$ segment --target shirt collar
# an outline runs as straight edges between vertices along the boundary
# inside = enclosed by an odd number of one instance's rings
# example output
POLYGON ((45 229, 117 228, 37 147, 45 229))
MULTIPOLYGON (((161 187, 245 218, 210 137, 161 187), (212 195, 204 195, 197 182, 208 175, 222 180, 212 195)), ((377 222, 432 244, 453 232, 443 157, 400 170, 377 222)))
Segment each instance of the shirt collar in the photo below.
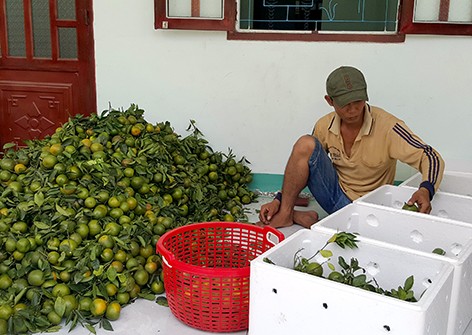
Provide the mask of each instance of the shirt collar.
MULTIPOLYGON (((357 137, 358 138, 359 138, 370 133, 372 127, 373 121, 373 120, 370 107, 366 102, 363 124, 361 128, 357 137)), ((329 129, 333 134, 338 135, 340 134, 340 126, 341 120, 336 112, 335 114, 334 112, 334 118, 329 129)))

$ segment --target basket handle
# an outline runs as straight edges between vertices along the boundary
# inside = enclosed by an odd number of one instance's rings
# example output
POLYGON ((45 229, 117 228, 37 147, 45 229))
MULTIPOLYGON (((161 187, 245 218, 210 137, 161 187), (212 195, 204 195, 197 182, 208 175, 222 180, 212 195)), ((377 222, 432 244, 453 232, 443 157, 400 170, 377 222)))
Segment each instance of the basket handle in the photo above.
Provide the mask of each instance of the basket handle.
POLYGON ((266 241, 274 246, 284 240, 285 237, 284 237, 283 233, 282 233, 276 229, 268 226, 264 226, 263 229, 263 233, 266 241))
POLYGON ((168 268, 172 268, 172 267, 168 262, 164 256, 162 254, 162 258, 161 256, 163 262, 167 265, 168 268))

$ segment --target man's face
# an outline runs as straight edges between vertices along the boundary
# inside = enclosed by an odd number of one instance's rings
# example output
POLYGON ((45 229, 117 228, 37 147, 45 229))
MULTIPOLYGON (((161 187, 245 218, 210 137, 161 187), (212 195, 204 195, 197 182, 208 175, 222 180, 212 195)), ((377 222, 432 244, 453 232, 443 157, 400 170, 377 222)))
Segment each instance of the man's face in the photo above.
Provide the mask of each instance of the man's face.
POLYGON ((334 101, 334 100, 328 97, 327 101, 333 108, 334 106, 335 111, 341 119, 343 123, 352 124, 362 124, 365 106, 365 101, 361 100, 352 102, 342 107, 338 106, 334 101))

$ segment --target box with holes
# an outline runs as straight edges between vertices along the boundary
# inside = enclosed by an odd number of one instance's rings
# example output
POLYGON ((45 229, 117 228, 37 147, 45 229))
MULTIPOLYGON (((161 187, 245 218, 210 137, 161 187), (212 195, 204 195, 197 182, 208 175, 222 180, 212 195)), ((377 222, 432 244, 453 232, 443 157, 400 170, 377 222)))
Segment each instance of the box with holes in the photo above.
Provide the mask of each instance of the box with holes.
POLYGON ((251 271, 249 335, 324 334, 365 334, 374 335, 397 334, 407 335, 446 334, 453 278, 453 266, 444 259, 434 258, 400 249, 387 244, 383 245, 366 240, 358 241, 358 249, 340 248, 336 243, 329 243, 325 250, 330 250, 332 254, 327 261, 320 253, 312 259, 323 265, 323 273, 320 277, 294 270, 294 259, 297 255, 308 258, 324 247, 333 234, 321 231, 302 229, 251 262, 251 271), (352 260, 356 259, 360 267, 364 269, 368 281, 387 291, 406 285, 406 279, 413 275, 414 283, 411 289, 414 293, 416 302, 405 301, 397 298, 325 278, 333 271, 329 264, 338 272, 343 272, 339 256, 352 264, 352 260))
POLYGON ((454 221, 427 215, 415 215, 409 211, 398 212, 370 206, 365 206, 358 202, 347 206, 322 220, 312 227, 313 230, 326 232, 331 234, 337 231, 347 231, 359 234, 359 239, 383 245, 391 245, 407 252, 419 253, 430 257, 447 261, 454 267, 453 282, 447 334, 452 335, 462 334, 472 318, 472 225, 457 225, 454 221))
MULTIPOLYGON (((460 195, 472 197, 472 173, 451 171, 445 171, 438 192, 460 195)), ((400 184, 400 186, 418 187, 422 181, 422 177, 420 173, 417 173, 400 184)))
MULTIPOLYGON (((440 218, 445 218, 456 221, 457 224, 464 225, 472 225, 472 197, 437 192, 431 202, 432 208, 430 215, 440 218)), ((369 193, 359 198, 354 202, 374 206, 378 206, 396 211, 401 211, 404 204, 410 199, 412 195, 417 189, 413 187, 401 186, 384 185, 369 193)), ((428 214, 418 213, 413 213, 418 216, 423 216, 428 214)))

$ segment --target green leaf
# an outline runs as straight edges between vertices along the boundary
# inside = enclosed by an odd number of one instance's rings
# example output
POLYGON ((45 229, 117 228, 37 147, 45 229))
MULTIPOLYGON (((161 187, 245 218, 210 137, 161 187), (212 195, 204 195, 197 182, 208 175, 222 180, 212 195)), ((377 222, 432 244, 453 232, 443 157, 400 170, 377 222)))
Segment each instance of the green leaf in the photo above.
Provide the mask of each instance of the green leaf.
POLYGON ((146 243, 144 239, 141 235, 138 235, 138 238, 142 246, 145 247, 146 245, 146 243))
POLYGON ((115 268, 111 266, 108 269, 106 275, 107 273, 107 278, 109 281, 113 281, 115 280, 117 276, 117 272, 115 268))
POLYGON ((107 319, 103 318, 101 320, 101 325, 105 330, 112 331, 114 330, 111 324, 107 319))
POLYGON ((194 200, 198 201, 198 202, 202 201, 203 197, 203 193, 201 189, 200 188, 196 188, 195 191, 194 196, 194 200))
POLYGON ((155 297, 155 294, 149 293, 139 293, 139 295, 138 296, 145 299, 150 301, 154 301, 155 297))
POLYGON ((414 282, 414 276, 412 275, 408 277, 405 281, 404 286, 404 290, 408 291, 412 289, 414 282))
POLYGON ((431 252, 439 255, 444 255, 447 253, 441 248, 436 248, 431 252))
POLYGON ((263 263, 264 262, 271 264, 276 264, 268 258, 266 257, 264 257, 263 259, 263 263))
POLYGON ((341 267, 345 270, 349 269, 349 265, 347 264, 342 256, 339 256, 338 258, 338 262, 341 267))
POLYGON ((49 228, 51 227, 47 224, 43 222, 39 221, 34 221, 34 225, 39 229, 44 230, 49 228))
POLYGON ((28 289, 26 286, 25 288, 23 288, 15 297, 14 302, 15 306, 21 299, 28 289))
POLYGON ((14 143, 10 143, 12 142, 4 144, 3 149, 9 149, 14 147, 17 145, 14 143))
POLYGON ((364 274, 360 275, 359 275, 353 278, 352 285, 356 287, 361 287, 365 285, 366 283, 366 279, 367 279, 366 275, 362 275, 364 274))
POLYGON ((335 271, 335 266, 331 263, 329 263, 327 264, 329 268, 331 271, 335 271))
POLYGON ((96 335, 96 331, 94 326, 90 324, 86 323, 88 324, 85 324, 85 326, 87 329, 87 330, 96 335))
POLYGON ((35 204, 39 207, 43 205, 44 201, 44 194, 40 191, 36 193, 35 192, 34 199, 35 204))
POLYGON ((64 314, 66 309, 66 305, 65 301, 61 296, 57 297, 54 305, 54 309, 57 314, 62 317, 64 314))
POLYGON ((331 243, 335 242, 338 236, 338 234, 336 233, 326 242, 331 243))
POLYGON ((329 258, 333 255, 332 251, 328 250, 320 250, 320 254, 325 258, 329 258))
POLYGON ((167 298, 163 296, 158 296, 156 299, 156 303, 159 305, 167 307, 169 306, 168 303, 167 298))
POLYGON ((60 213, 62 215, 67 217, 70 216, 70 213, 63 209, 60 205, 56 203, 56 211, 60 213))
POLYGON ((93 273, 95 276, 99 276, 103 273, 104 269, 103 265, 100 265, 98 269, 94 270, 93 273))

